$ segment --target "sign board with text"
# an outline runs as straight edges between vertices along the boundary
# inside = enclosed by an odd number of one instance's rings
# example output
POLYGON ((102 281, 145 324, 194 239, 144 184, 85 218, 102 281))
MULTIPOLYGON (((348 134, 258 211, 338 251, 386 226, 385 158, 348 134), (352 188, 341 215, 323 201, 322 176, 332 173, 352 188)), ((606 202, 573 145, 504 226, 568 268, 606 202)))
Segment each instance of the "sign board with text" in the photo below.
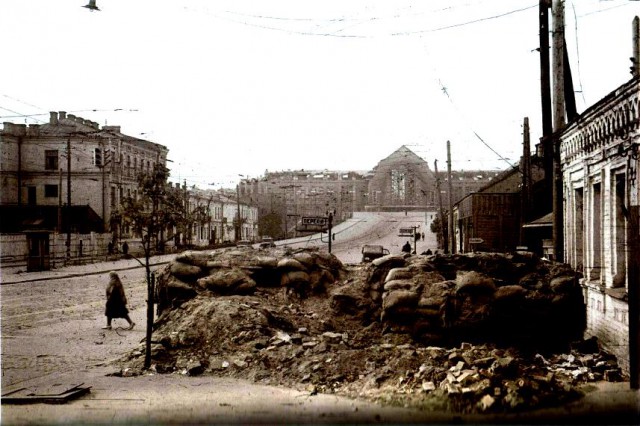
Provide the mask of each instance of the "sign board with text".
POLYGON ((302 232, 323 232, 327 230, 328 224, 328 217, 302 217, 297 228, 297 231, 302 232))
POLYGON ((414 228, 412 227, 408 227, 410 228, 399 228, 399 231, 398 236, 401 237, 413 237, 414 233, 414 228))

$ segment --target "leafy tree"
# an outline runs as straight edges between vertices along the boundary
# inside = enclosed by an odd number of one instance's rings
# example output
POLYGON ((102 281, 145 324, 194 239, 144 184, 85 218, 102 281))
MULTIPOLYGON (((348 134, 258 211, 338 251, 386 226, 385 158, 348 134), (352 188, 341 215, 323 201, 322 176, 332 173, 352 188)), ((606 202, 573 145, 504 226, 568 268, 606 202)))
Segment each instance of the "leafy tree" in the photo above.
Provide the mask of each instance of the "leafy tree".
POLYGON ((431 223, 430 228, 431 232, 436 233, 438 246, 440 249, 444 249, 446 253, 448 249, 448 218, 446 213, 442 219, 439 212, 431 223))

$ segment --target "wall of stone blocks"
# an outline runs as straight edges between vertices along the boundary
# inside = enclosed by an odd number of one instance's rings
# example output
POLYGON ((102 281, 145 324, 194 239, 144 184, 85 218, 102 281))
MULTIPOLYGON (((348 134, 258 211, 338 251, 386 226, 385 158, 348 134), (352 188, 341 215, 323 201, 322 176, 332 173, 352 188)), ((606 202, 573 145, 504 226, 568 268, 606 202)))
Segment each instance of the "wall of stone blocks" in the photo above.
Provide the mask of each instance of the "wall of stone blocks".
POLYGON ((625 374, 629 374, 629 325, 628 306, 626 302, 620 300, 610 296, 596 289, 586 288, 585 292, 587 313, 587 329, 585 333, 587 337, 596 336, 601 343, 606 351, 616 356, 619 365, 625 374))

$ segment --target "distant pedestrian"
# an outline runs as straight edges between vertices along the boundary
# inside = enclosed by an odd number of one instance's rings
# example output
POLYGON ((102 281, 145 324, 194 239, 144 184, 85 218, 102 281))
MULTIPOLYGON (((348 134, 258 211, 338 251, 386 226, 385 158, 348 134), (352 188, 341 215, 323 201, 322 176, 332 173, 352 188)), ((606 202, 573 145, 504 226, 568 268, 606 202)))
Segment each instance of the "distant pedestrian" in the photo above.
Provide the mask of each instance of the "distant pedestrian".
POLYGON ((411 246, 408 240, 402 247, 402 251, 406 253, 410 253, 411 251, 411 246))
POLYGON ((111 255, 113 254, 114 245, 112 241, 111 240, 108 244, 108 254, 111 255))
POLYGON ((128 248, 129 250, 128 243, 125 241, 122 246, 122 251, 125 256, 128 254, 128 248))
POLYGON ((129 324, 128 330, 134 329, 135 323, 130 319, 126 305, 127 305, 127 301, 123 285, 117 273, 113 271, 109 273, 109 283, 106 290, 106 298, 107 298, 105 311, 105 315, 107 318, 107 325, 102 329, 111 329, 112 318, 124 318, 129 324))
POLYGON ((422 240, 424 241, 425 237, 424 231, 423 233, 421 233, 422 240))

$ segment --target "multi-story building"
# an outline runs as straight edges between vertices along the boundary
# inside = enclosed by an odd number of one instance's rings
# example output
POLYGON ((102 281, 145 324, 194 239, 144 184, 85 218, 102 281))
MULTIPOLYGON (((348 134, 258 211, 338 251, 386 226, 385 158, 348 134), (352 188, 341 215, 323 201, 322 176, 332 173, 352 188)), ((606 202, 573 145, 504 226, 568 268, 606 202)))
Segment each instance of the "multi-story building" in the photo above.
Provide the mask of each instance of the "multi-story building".
POLYGON ((0 225, 2 233, 18 233, 28 231, 31 237, 39 236, 37 242, 28 242, 31 255, 44 251, 59 252, 60 235, 66 234, 62 244, 66 246, 66 257, 82 257, 88 253, 90 243, 92 255, 106 249, 107 232, 113 232, 112 238, 119 237, 119 222, 111 220, 122 199, 129 196, 137 197, 138 175, 151 172, 156 164, 166 165, 168 149, 162 145, 123 134, 119 126, 100 126, 96 123, 64 112, 51 112, 49 122, 41 125, 24 125, 5 122, 0 133, 0 180, 2 189, 0 193, 0 209, 3 219, 0 225), (55 235, 50 247, 49 234, 55 235))
POLYGON ((258 179, 244 179, 240 184, 239 191, 240 201, 257 206, 260 218, 269 215, 277 216, 282 227, 280 234, 273 237, 294 236, 301 217, 313 217, 324 216, 329 212, 333 212, 336 224, 351 217, 352 212, 363 210, 366 202, 368 180, 365 175, 355 171, 345 172, 322 170, 293 170, 295 171, 266 172, 264 176, 258 179))
MULTIPOLYGON (((371 171, 363 172, 354 171, 302 170, 267 172, 262 177, 243 180, 240 184, 240 199, 258 207, 260 219, 270 216, 278 219, 280 231, 275 237, 293 236, 299 227, 301 217, 308 217, 326 216, 329 211, 333 213, 334 223, 339 223, 350 217, 354 211, 366 211, 417 209, 435 212, 439 197, 436 196, 436 174, 431 171, 425 160, 418 156, 404 145, 388 157, 380 161, 371 171)), ((478 171, 452 171, 452 191, 455 201, 476 190, 484 185, 500 172, 478 171)), ((448 188, 446 184, 446 173, 440 172, 441 190, 445 203, 448 198, 448 188)))
POLYGON ((195 246, 204 246, 221 244, 243 240, 256 241, 258 237, 258 207, 239 200, 236 193, 223 190, 218 191, 208 190, 202 190, 194 187, 187 190, 183 187, 186 192, 189 204, 188 213, 190 217, 191 229, 186 238, 195 246))
MULTIPOLYGON (((44 223, 52 230, 69 225, 73 229, 84 229, 92 231, 110 230, 110 215, 125 196, 137 197, 138 175, 151 171, 157 163, 165 165, 168 149, 161 145, 123 134, 119 126, 105 126, 101 128, 98 124, 64 112, 51 112, 49 124, 25 126, 6 122, 0 136, 2 147, 2 167, 0 171, 2 186, 0 205, 24 208, 37 206, 44 207, 53 207, 53 220, 47 216, 49 209, 40 209, 44 223), (90 218, 99 217, 99 224, 79 217, 66 218, 64 210, 68 204, 73 207, 83 206, 90 218), (62 207, 62 223, 58 223, 57 207, 62 207)), ((15 232, 29 224, 16 224, 15 232)))
POLYGON ((633 264, 637 264, 637 253, 628 250, 633 239, 638 239, 638 223, 633 224, 630 215, 631 208, 638 205, 638 161, 640 154, 640 77, 636 77, 612 92, 568 124, 559 136, 564 198, 563 208, 565 261, 583 274, 582 282, 587 310, 587 334, 597 336, 607 349, 616 355, 621 366, 628 370, 629 364, 629 298, 631 294, 629 287, 638 285, 638 277, 631 283, 628 272, 633 264))

